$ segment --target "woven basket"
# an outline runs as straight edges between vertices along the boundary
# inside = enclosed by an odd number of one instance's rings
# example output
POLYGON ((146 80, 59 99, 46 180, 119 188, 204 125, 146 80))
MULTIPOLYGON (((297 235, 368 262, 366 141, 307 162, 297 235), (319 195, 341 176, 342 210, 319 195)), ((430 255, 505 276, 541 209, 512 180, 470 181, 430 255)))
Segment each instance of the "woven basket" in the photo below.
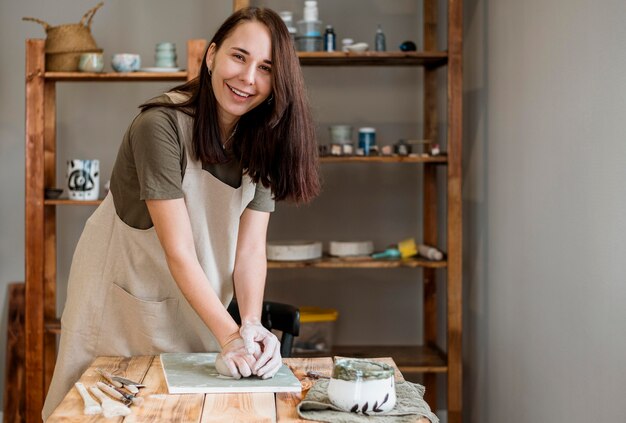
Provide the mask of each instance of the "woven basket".
POLYGON ((45 42, 46 63, 45 65, 46 71, 77 71, 80 57, 83 53, 92 52, 103 52, 98 47, 91 33, 90 27, 94 14, 103 4, 102 2, 86 12, 79 23, 54 26, 50 26, 47 22, 31 17, 24 17, 23 20, 36 22, 43 26, 47 35, 45 42))

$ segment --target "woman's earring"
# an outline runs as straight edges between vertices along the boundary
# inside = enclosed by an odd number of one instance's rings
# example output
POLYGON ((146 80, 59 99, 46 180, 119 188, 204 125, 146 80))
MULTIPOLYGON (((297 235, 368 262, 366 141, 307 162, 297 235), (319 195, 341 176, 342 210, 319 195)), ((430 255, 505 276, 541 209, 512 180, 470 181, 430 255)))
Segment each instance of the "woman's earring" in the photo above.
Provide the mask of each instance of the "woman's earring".
POLYGON ((267 104, 270 105, 271 105, 271 104, 273 101, 273 93, 267 100, 267 104))

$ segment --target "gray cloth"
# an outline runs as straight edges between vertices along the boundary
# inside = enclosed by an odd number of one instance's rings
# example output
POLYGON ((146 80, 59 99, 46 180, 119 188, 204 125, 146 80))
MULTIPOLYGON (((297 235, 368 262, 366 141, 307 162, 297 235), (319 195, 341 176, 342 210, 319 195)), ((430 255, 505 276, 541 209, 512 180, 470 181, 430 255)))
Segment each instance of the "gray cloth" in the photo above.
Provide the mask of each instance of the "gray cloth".
POLYGON ((339 423, 405 423, 414 422, 421 417, 429 418, 432 423, 439 423, 439 420, 424 400, 423 395, 425 391, 425 387, 407 381, 396 383, 396 393, 397 399, 395 407, 389 412, 366 416, 362 414, 353 413, 344 411, 333 405, 328 398, 327 391, 329 380, 319 380, 311 389, 297 408, 299 416, 304 419, 326 422, 339 423))

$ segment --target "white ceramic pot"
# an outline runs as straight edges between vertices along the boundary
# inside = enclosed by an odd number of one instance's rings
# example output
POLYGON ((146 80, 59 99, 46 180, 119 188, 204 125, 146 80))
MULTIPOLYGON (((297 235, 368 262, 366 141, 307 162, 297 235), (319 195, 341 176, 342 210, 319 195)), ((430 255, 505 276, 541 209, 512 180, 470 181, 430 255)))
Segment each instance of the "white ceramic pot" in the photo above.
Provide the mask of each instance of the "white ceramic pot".
POLYGON ((328 397, 333 404, 345 411, 373 415, 389 411, 395 406, 396 400, 394 369, 387 364, 365 360, 355 359, 337 359, 334 365, 333 374, 328 386, 328 397))

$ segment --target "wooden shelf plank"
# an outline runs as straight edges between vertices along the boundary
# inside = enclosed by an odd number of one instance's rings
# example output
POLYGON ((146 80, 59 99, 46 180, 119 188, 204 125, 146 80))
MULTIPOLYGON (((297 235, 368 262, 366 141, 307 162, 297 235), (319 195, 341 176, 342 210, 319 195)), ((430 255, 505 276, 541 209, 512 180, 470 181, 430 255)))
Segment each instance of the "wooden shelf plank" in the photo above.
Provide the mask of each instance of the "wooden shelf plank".
POLYGON ((302 66, 424 66, 433 67, 445 65, 447 62, 448 55, 446 51, 416 52, 404 52, 400 51, 386 52, 380 52, 369 51, 361 53, 343 52, 297 52, 302 66))
POLYGON ((330 257, 324 257, 320 259, 304 261, 268 261, 268 269, 275 269, 315 268, 326 268, 330 269, 347 268, 402 268, 400 267, 411 268, 423 267, 430 268, 445 268, 447 264, 446 260, 438 261, 434 261, 422 258, 411 258, 399 260, 379 259, 373 259, 369 257, 342 258, 330 257))
POLYGON ((446 154, 435 156, 360 156, 324 156, 320 157, 320 162, 325 163, 394 163, 447 163, 448 159, 446 154))
POLYGON ((96 206, 100 204, 103 200, 102 199, 94 200, 71 200, 67 198, 61 198, 57 199, 45 199, 43 204, 47 206, 58 205, 71 205, 92 206, 96 206))
MULTIPOLYGON (((397 365, 401 372, 426 373, 446 373, 448 369, 446 356, 441 350, 434 346, 412 345, 402 345, 380 346, 374 345, 354 346, 334 346, 331 351, 330 355, 335 356, 362 358, 372 358, 391 357, 397 365)), ((294 357, 316 357, 327 356, 329 353, 294 353, 294 357)))
POLYGON ((185 81, 187 77, 187 71, 181 71, 179 72, 158 73, 156 72, 107 72, 103 73, 83 72, 45 72, 44 77, 47 80, 62 82, 80 81, 87 82, 91 81, 100 82, 125 81, 133 82, 136 81, 152 81, 156 82, 163 81, 185 81))

